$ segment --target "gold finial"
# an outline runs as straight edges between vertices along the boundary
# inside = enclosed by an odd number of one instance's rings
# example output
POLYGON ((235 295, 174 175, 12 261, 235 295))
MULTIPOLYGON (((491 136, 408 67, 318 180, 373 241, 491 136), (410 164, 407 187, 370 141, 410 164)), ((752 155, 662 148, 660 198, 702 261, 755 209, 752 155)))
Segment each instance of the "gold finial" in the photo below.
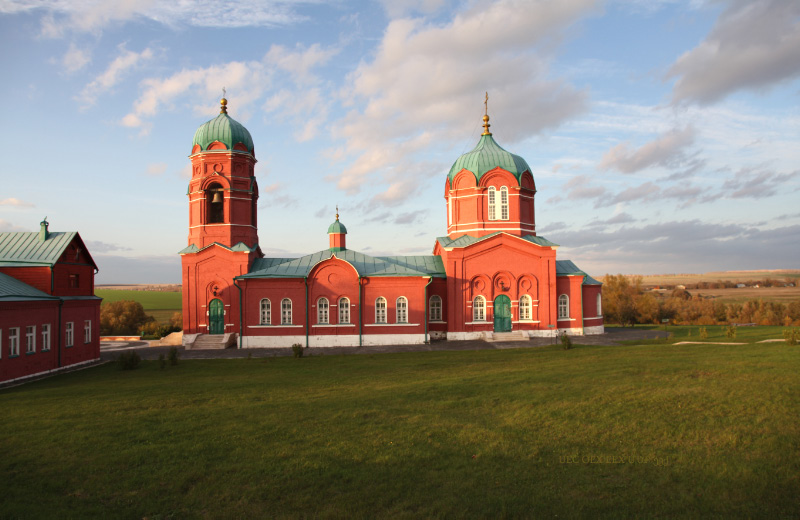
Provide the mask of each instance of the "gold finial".
POLYGON ((220 102, 221 107, 220 108, 220 113, 223 114, 227 114, 227 106, 226 91, 225 87, 222 88, 223 92, 223 96, 220 102))
POLYGON ((485 114, 483 117, 484 125, 484 131, 482 135, 493 135, 489 131, 489 127, 491 126, 488 121, 490 119, 488 115, 488 92, 486 92, 485 97, 485 114))
POLYGON ((336 206, 336 221, 340 220, 339 219, 339 216, 338 203, 336 206))

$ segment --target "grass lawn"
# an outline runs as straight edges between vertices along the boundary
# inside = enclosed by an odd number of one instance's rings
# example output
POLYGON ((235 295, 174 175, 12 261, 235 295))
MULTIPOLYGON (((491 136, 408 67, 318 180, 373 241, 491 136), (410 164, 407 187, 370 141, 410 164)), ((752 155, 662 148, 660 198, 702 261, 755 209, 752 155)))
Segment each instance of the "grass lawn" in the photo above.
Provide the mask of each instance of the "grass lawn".
POLYGON ((800 347, 774 343, 740 345, 663 345, 526 349, 257 359, 184 361, 161 370, 157 362, 144 362, 139 370, 122 372, 109 364, 0 391, 0 490, 0 518, 186 518, 332 517, 336 518, 505 517, 717 517, 798 518, 800 510, 800 347))
POLYGON ((95 292, 96 296, 103 298, 103 303, 110 303, 123 300, 132 300, 141 303, 146 313, 153 316, 158 322, 167 322, 175 312, 181 311, 182 303, 182 293, 173 291, 150 291, 106 289, 97 289, 95 292))
MULTIPOLYGON (((706 326, 694 325, 667 325, 666 331, 673 335, 669 339, 653 341, 656 343, 663 343, 673 344, 683 342, 724 343, 743 343, 752 344, 767 340, 784 339, 783 332, 789 328, 798 329, 798 327, 768 326, 747 326, 735 328, 736 336, 732 338, 727 337, 728 325, 710 325, 706 326), (706 329, 707 338, 701 338, 701 329, 706 329)), ((665 330, 663 325, 636 325, 636 329, 657 330, 665 330)), ((613 325, 605 325, 606 330, 610 331, 620 327, 613 325)), ((634 344, 641 344, 641 341, 637 342, 632 341, 623 343, 634 344)), ((573 340, 580 343, 580 336, 573 340)))

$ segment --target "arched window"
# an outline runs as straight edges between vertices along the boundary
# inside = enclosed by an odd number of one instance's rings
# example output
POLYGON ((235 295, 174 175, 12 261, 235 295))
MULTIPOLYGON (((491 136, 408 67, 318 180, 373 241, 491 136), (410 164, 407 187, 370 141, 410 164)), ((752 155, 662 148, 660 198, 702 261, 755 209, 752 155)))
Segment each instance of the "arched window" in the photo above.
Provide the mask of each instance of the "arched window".
POLYGON ((433 295, 430 299, 429 308, 429 321, 442 321, 442 301, 441 297, 437 295, 433 295))
POLYGON ((317 324, 329 324, 329 301, 323 297, 318 299, 317 306, 317 324))
POLYGON ((281 301, 281 324, 292 324, 292 300, 286 298, 281 301))
POLYGON ((387 303, 385 297, 380 297, 376 299, 375 308, 375 323, 387 323, 387 303))
POLYGON ((600 293, 598 293, 597 296, 596 300, 597 312, 596 316, 602 316, 602 307, 601 303, 602 298, 600 293))
POLYGON ((500 218, 502 220, 509 220, 508 195, 508 189, 506 186, 502 186, 500 190, 500 207, 501 205, 500 218))
POLYGON ((209 186, 205 191, 206 195, 206 205, 207 223, 224 223, 224 192, 222 186, 216 183, 209 186))
POLYGON ((532 301, 529 295, 524 295, 520 298, 519 305, 519 320, 532 320, 532 301))
POLYGON ((565 319, 569 318, 569 297, 565 294, 561 294, 558 299, 558 319, 565 319))
POLYGON ((339 324, 350 324, 350 303, 349 298, 343 297, 338 300, 339 320, 339 324))
POLYGON ((474 300, 473 305, 473 321, 485 321, 486 312, 486 303, 484 297, 480 296, 476 296, 474 300))
POLYGON ((267 325, 271 324, 271 303, 269 299, 262 299, 260 302, 260 325, 267 325))
POLYGON ((408 307, 407 298, 400 296, 396 301, 396 323, 408 323, 408 307))
POLYGON ((492 186, 488 188, 488 220, 496 220, 496 188, 492 186))

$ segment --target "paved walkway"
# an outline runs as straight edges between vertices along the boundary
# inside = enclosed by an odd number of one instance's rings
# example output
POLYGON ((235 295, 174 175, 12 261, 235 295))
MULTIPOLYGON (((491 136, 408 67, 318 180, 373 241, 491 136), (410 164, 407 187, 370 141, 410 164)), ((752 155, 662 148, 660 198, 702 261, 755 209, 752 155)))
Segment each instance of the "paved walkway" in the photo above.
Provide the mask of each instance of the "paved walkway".
MULTIPOLYGON (((518 348, 527 348, 553 345, 558 341, 551 338, 535 338, 528 341, 500 342, 489 342, 481 340, 455 341, 436 341, 426 345, 392 345, 349 347, 308 347, 304 354, 313 356, 324 355, 361 354, 434 351, 488 350, 518 348)), ((292 356, 291 348, 218 349, 214 350, 188 350, 178 347, 181 359, 228 359, 256 357, 292 356)), ((633 341, 648 340, 667 337, 667 333, 662 330, 623 329, 614 328, 602 335, 582 336, 572 337, 573 343, 585 345, 618 345, 623 341, 633 341)), ((124 351, 135 349, 143 359, 150 360, 158 359, 159 354, 167 355, 171 347, 150 347, 147 342, 140 341, 130 342, 115 342, 101 343, 101 360, 114 360, 124 351)))

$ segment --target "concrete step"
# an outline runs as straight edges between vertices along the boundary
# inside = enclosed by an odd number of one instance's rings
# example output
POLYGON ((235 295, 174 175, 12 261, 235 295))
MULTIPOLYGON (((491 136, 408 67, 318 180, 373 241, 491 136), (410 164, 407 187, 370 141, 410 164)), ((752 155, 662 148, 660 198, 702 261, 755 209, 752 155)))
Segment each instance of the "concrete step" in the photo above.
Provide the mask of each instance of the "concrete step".
POLYGON ((227 333, 225 334, 200 334, 189 344, 185 345, 188 350, 199 350, 222 349, 229 348, 236 345, 236 334, 227 333))
POLYGON ((489 333, 491 336, 486 338, 486 341, 493 342, 525 341, 529 341, 529 337, 525 333, 521 331, 514 331, 510 332, 495 332, 489 333))

